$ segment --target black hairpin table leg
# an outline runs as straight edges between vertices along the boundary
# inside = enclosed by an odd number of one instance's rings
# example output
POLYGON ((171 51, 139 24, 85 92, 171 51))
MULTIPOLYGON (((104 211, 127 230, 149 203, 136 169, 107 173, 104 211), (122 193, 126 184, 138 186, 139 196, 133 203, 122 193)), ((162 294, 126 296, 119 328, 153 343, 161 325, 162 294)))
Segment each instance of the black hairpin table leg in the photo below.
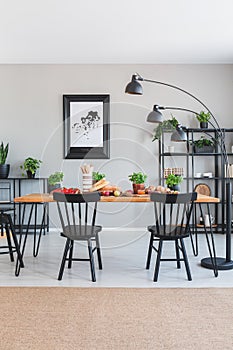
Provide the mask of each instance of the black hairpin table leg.
POLYGON ((204 218, 204 214, 202 209, 202 205, 200 204, 199 204, 201 215, 203 218, 204 229, 206 237, 210 257, 202 259, 201 262, 201 266, 204 267, 208 268, 213 269, 215 277, 219 276, 218 275, 218 268, 216 256, 216 252, 215 245, 214 241, 213 230, 210 213, 210 208, 208 203, 206 203, 207 208, 207 212, 209 219, 209 225, 211 225, 207 228, 204 218), (210 234, 210 238, 209 240, 208 232, 208 230, 210 234), (212 244, 212 249, 211 247, 212 244))
MULTIPOLYGON (((20 224, 20 235, 19 244, 21 248, 21 254, 23 257, 25 249, 27 240, 27 238, 31 224, 31 220, 33 215, 33 210, 34 212, 34 217, 33 244, 33 257, 37 257, 39 250, 41 238, 42 233, 45 222, 46 214, 46 203, 35 203, 31 202, 33 203, 23 203, 23 211, 22 220, 20 224), (40 226, 38 238, 37 240, 37 216, 38 208, 37 206, 42 204, 43 205, 43 209, 42 220, 40 226), (26 227, 26 231, 23 230, 24 224, 25 219, 26 205, 31 205, 28 221, 26 227), (24 237, 23 239, 23 235, 24 233, 24 237)), ((18 259, 17 259, 15 272, 18 277, 20 270, 20 265, 18 259)))
MULTIPOLYGON (((34 203, 31 204, 31 208, 30 211, 27 225, 25 233, 25 235, 23 231, 24 218, 25 220, 26 204, 28 203, 23 203, 23 213, 20 225, 20 234, 19 245, 21 249, 21 257, 23 258, 26 245, 27 239, 28 234, 31 221, 32 213, 33 213, 34 203), (24 239, 23 238, 23 233, 24 235, 24 239)), ((20 272, 21 265, 18 258, 17 258, 15 271, 15 275, 18 276, 20 272)))
POLYGON ((36 243, 36 237, 37 229, 36 231, 37 225, 37 204, 36 202, 35 211, 35 221, 34 234, 33 251, 33 255, 35 258, 38 254, 40 245, 41 237, 45 222, 46 212, 46 203, 43 203, 43 209, 42 220, 40 226, 39 236, 36 243))

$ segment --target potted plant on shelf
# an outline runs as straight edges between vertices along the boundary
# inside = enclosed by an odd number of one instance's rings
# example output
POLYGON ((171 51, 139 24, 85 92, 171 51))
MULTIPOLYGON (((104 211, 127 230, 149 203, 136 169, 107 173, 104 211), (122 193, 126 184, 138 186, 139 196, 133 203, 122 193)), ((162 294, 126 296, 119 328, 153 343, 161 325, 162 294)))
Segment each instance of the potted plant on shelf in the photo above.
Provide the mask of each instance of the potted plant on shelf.
POLYGON ((133 183, 133 190, 134 194, 138 194, 138 191, 145 191, 145 180, 147 179, 147 175, 142 173, 143 172, 135 173, 134 171, 134 173, 128 176, 130 181, 133 183))
POLYGON ((92 175, 93 183, 95 183, 105 178, 106 176, 105 174, 97 172, 93 172, 92 175))
POLYGON ((179 123, 177 119, 176 118, 172 116, 172 118, 167 120, 165 120, 161 123, 154 129, 154 133, 152 141, 159 140, 161 137, 162 133, 166 131, 169 132, 173 132, 176 128, 179 123))
POLYGON ((212 138, 213 139, 208 139, 202 136, 200 139, 193 141, 192 140, 193 149, 194 153, 213 153, 215 144, 215 140, 212 138))
POLYGON ((2 178, 3 179, 8 177, 10 169, 10 164, 6 164, 5 165, 8 154, 9 146, 9 142, 5 147, 2 141, 1 143, 0 150, 0 178, 2 178))
POLYGON ((176 191, 180 191, 180 184, 183 180, 182 176, 173 174, 169 174, 167 178, 166 177, 166 181, 167 187, 171 189, 172 190, 176 191))
MULTIPOLYGON (((29 178, 34 178, 37 170, 38 169, 40 168, 40 163, 41 165, 42 161, 31 157, 27 157, 29 158, 26 158, 23 164, 23 165, 20 166, 21 169, 26 171, 28 179, 29 178)), ((24 172, 22 175, 23 176, 25 176, 24 172)))
POLYGON ((197 115, 196 116, 197 119, 200 123, 200 128, 208 128, 208 121, 210 120, 211 116, 209 112, 205 113, 207 112, 202 111, 197 115))
POLYGON ((62 187, 62 182, 64 177, 64 173, 62 172, 56 172, 52 174, 51 174, 48 179, 48 191, 49 193, 58 188, 62 187))

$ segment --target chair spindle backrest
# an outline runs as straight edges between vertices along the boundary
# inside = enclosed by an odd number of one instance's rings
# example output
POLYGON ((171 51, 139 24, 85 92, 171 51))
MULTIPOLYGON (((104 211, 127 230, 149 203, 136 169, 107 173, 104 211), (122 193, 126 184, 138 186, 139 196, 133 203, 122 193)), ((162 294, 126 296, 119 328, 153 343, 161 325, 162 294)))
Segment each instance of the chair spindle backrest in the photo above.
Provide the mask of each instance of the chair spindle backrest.
POLYGON ((55 192, 53 195, 53 197, 57 202, 58 211, 63 231, 65 230, 65 227, 73 228, 76 234, 80 234, 82 233, 85 235, 87 231, 87 227, 90 226, 94 227, 96 218, 97 207, 97 203, 100 199, 100 193, 96 192, 88 194, 66 194, 55 192), (81 230, 81 227, 84 227, 84 231, 81 230))
POLYGON ((168 194, 155 193, 151 193, 150 198, 154 202, 155 224, 157 233, 161 233, 161 229, 164 235, 169 235, 172 231, 177 234, 182 226, 186 232, 188 229, 191 213, 193 205, 193 201, 195 201, 197 197, 197 192, 192 193, 168 194))

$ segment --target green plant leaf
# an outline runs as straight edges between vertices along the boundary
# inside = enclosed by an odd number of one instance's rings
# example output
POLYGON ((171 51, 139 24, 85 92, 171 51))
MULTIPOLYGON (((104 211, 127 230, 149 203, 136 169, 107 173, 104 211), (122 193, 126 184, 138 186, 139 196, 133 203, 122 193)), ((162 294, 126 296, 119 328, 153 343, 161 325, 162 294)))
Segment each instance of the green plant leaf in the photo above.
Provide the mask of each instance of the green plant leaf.
POLYGON ((64 173, 62 172, 56 172, 52 174, 51 174, 48 179, 49 186, 50 185, 55 185, 62 182, 64 177, 64 173))
POLYGON ((0 164, 5 164, 6 162, 6 161, 8 154, 9 147, 9 143, 6 143, 8 144, 4 147, 3 141, 2 143, 1 141, 0 152, 0 164))
POLYGON ((203 136, 201 136, 201 138, 197 140, 191 141, 191 144, 198 148, 203 148, 205 146, 214 146, 216 144, 217 140, 213 139, 215 138, 208 139, 203 136))
POLYGON ((95 181, 99 181, 106 177, 106 175, 102 173, 97 172, 93 172, 92 175, 93 180, 95 181))
POLYGON ((207 122, 209 121, 211 117, 210 112, 207 112, 207 113, 203 111, 201 111, 198 116, 197 114, 196 117, 199 122, 207 122))
POLYGON ((180 184, 183 180, 183 177, 179 175, 171 174, 170 173, 166 179, 166 183, 168 187, 172 187, 172 186, 180 184))
POLYGON ((179 123, 177 119, 176 118, 172 116, 172 118, 167 120, 165 120, 161 123, 154 129, 154 133, 152 141, 159 140, 161 137, 163 131, 174 131, 179 123))
POLYGON ((38 160, 34 158, 30 157, 29 157, 27 158, 26 158, 22 166, 20 166, 20 168, 26 171, 30 171, 33 175, 39 167, 42 162, 41 160, 38 160))
POLYGON ((145 182, 147 178, 147 175, 142 173, 143 172, 135 173, 134 171, 134 173, 128 176, 129 180, 136 184, 146 183, 145 182))

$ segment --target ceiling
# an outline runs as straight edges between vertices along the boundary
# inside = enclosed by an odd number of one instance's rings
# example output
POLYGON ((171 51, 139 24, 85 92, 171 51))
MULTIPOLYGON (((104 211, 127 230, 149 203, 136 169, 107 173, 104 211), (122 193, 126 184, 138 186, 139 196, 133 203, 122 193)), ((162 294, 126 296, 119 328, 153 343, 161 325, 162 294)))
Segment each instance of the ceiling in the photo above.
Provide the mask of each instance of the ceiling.
POLYGON ((107 64, 120 63, 125 64, 140 63, 145 64, 168 63, 233 63, 233 24, 232 20, 233 6, 233 0, 118 0, 114 1, 108 0, 39 0, 0 0, 0 63, 68 63, 107 64))

